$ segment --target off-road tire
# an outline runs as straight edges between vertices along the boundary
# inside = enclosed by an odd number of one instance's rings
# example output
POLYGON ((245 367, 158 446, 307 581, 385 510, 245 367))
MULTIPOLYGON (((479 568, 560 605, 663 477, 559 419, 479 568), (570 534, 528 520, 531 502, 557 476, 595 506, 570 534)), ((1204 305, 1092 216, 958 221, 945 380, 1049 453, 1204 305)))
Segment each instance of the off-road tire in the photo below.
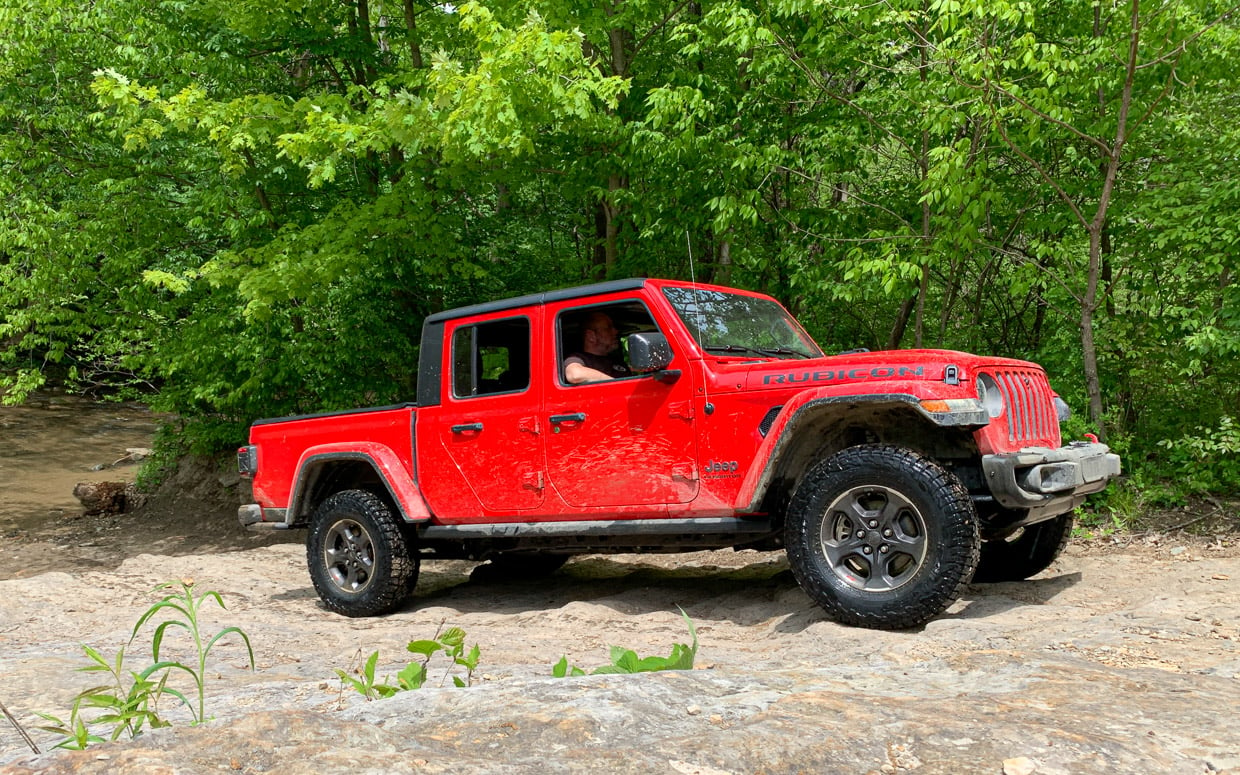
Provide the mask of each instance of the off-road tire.
POLYGON ((1012 535, 1001 539, 982 541, 978 566, 973 578, 975 583, 990 583, 1024 580, 1046 569, 1056 560, 1068 543, 1074 524, 1074 516, 1070 512, 1051 519, 1022 528, 1012 535))
POLYGON ((879 629, 905 629, 919 626, 951 606, 972 578, 980 555, 977 515, 967 491, 955 475, 920 453, 896 446, 865 445, 848 448, 811 467, 794 493, 787 512, 785 542, 791 570, 802 588, 833 619, 844 624, 879 629))
POLYGON ((501 553, 490 558, 489 562, 476 567, 471 574, 471 580, 483 582, 532 580, 544 578, 551 575, 566 563, 571 555, 538 552, 536 553, 501 553))
POLYGON ((312 517, 307 540, 307 561, 312 582, 324 605, 332 611, 351 617, 375 616, 393 611, 410 595, 416 583, 420 566, 419 560, 411 551, 401 524, 386 504, 373 493, 362 490, 347 490, 332 495, 321 504, 312 517))

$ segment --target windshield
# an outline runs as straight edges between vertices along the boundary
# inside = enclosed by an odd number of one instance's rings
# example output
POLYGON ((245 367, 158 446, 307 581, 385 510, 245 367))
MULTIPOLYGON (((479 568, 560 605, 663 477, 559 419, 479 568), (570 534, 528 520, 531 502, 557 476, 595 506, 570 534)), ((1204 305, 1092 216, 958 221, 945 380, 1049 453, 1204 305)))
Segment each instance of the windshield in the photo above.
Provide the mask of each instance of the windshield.
POLYGON ((772 300, 712 290, 668 286, 662 291, 702 349, 710 353, 746 356, 789 358, 821 358, 823 353, 787 312, 772 300))

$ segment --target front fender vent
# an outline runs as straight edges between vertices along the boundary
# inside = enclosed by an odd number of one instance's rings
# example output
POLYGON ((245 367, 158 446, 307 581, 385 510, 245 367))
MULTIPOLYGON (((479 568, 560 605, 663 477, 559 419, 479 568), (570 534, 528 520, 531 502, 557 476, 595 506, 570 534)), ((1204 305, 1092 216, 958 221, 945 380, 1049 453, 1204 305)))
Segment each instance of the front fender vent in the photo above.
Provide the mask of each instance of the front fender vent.
POLYGON ((759 432, 762 437, 768 435, 777 417, 782 410, 783 406, 779 405, 771 408, 762 419, 759 426, 759 432))

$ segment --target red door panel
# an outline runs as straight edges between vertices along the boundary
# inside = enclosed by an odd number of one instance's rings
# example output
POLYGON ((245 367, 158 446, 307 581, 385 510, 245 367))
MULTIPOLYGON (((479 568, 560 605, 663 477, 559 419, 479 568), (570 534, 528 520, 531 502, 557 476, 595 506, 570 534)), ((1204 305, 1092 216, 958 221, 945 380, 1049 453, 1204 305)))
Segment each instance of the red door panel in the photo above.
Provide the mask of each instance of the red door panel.
POLYGON ((665 329, 641 299, 619 294, 610 298, 599 298, 586 305, 569 303, 548 307, 544 313, 548 335, 543 344, 547 357, 545 404, 547 471, 550 484, 570 509, 683 504, 693 500, 698 494, 697 452, 695 422, 692 410, 693 380, 682 353, 668 367, 680 371, 678 378, 665 373, 662 380, 651 374, 569 385, 563 370, 555 366, 587 343, 581 328, 600 312, 612 320, 619 353, 625 352, 631 334, 665 329))
POLYGON ((672 384, 658 382, 651 376, 559 388, 548 403, 547 422, 548 477, 557 492, 570 506, 583 508, 609 506, 687 503, 697 495, 696 448, 690 405, 691 390, 687 375, 672 384))

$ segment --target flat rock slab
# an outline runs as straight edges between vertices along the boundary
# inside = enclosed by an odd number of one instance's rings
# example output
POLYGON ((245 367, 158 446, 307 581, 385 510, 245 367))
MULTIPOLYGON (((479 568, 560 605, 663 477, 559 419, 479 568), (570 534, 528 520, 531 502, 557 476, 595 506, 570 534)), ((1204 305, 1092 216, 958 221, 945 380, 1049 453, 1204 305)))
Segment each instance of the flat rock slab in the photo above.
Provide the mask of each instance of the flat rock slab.
MULTIPOLYGON (((226 637, 212 653, 206 677, 209 724, 192 728, 176 708, 161 708, 176 726, 129 741, 35 756, 0 718, 0 773, 368 773, 433 772, 782 773, 923 773, 1031 775, 1107 773, 1240 773, 1240 591, 1240 557, 1205 546, 1108 554, 1073 549, 1044 575, 1030 582, 975 586, 947 614, 914 632, 880 632, 843 627, 826 620, 795 585, 779 555, 712 553, 658 557, 580 558, 547 580, 502 584, 471 581, 469 564, 428 564, 407 607, 382 619, 347 620, 323 609, 309 586, 302 547, 288 544, 220 554, 131 557, 113 571, 43 574, 0 582, 0 698, 45 749, 57 738, 36 729, 39 711, 66 717, 74 695, 99 678, 81 673, 83 642, 110 656, 126 646, 132 670, 149 664, 149 626, 127 647, 134 624, 155 599, 154 585, 181 578, 221 594, 228 608, 204 607, 204 631, 239 625, 253 642, 257 670, 250 671, 243 646, 226 637), (379 651, 379 677, 392 677, 411 657, 404 645, 448 626, 462 627, 483 656, 470 688, 451 688, 446 664, 432 662, 432 687, 372 702, 341 686, 336 669, 356 670, 368 654, 379 651), (701 645, 695 671, 625 676, 548 677, 560 655, 587 669, 606 663, 609 644, 661 656, 688 637, 678 606, 695 621, 701 645)), ((171 630, 163 647, 184 660, 184 644, 171 630)))
POLYGON ((614 773, 907 772, 949 775, 1003 771, 1005 761, 1025 760, 1032 773, 1070 775, 1129 773, 1206 773, 1240 764, 1236 751, 1240 736, 1220 716, 1234 713, 1237 697, 1235 683, 1150 670, 1117 672, 1066 659, 1041 659, 1014 652, 973 652, 923 666, 913 674, 870 675, 856 682, 834 670, 764 672, 746 676, 717 670, 563 679, 514 680, 462 689, 424 689, 334 713, 294 710, 255 713, 199 727, 156 731, 132 742, 40 757, 22 757, 0 770, 7 775, 22 773, 313 772, 527 773, 593 771, 614 773))

